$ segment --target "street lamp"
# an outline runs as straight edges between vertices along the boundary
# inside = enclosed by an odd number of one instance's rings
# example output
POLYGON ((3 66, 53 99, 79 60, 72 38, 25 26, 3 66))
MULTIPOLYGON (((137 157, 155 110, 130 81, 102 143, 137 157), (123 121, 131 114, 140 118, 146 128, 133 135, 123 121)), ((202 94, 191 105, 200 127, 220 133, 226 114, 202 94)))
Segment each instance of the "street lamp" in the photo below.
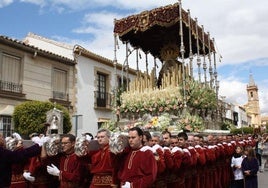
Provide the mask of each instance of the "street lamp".
POLYGON ((75 136, 77 136, 78 126, 78 118, 84 116, 82 115, 75 115, 71 116, 75 119, 75 136))

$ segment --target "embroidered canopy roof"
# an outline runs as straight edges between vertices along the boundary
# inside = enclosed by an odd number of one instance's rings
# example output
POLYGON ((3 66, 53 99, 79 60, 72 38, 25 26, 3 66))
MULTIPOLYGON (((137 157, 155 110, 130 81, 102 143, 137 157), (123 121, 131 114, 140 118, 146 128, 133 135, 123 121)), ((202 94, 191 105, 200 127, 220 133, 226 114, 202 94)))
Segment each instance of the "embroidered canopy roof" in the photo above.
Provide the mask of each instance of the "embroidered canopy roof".
MULTIPOLYGON (((176 42, 175 43, 178 47, 181 45, 180 26, 180 17, 179 4, 175 2, 175 4, 157 8, 150 11, 144 11, 139 14, 126 17, 119 20, 115 20, 114 31, 124 43, 129 42, 133 48, 141 48, 145 52, 151 53, 155 57, 161 58, 161 49, 167 44, 176 42)), ((195 20, 190 17, 188 12, 182 9, 182 19, 183 37, 183 41, 185 48, 185 52, 184 56, 185 58, 189 57, 190 48, 190 43, 191 43, 193 55, 197 53, 197 36, 199 40, 199 54, 207 54, 209 51, 209 46, 212 53, 215 49, 214 48, 213 41, 209 39, 208 33, 204 33, 204 38, 203 35, 202 27, 198 26, 195 20), (189 29, 191 29, 191 39, 189 36, 189 29), (203 50, 203 43, 205 47, 205 50, 203 50)))

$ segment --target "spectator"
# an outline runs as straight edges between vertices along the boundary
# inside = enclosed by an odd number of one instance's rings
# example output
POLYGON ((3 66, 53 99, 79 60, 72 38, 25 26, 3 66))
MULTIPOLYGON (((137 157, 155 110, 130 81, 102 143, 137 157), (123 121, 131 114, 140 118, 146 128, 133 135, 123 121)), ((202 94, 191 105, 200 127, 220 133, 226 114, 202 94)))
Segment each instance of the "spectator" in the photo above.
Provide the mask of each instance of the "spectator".
POLYGON ((254 149, 250 146, 247 146, 245 150, 245 155, 247 156, 243 159, 241 167, 245 178, 245 188, 258 188, 258 182, 257 173, 259 169, 259 166, 254 149))
POLYGON ((259 136, 256 134, 253 136, 253 138, 255 142, 255 148, 254 146, 256 156, 258 160, 259 166, 261 166, 261 144, 259 136))
POLYGON ((268 158, 268 136, 267 136, 264 138, 263 139, 261 146, 262 151, 261 158, 261 165, 260 172, 263 172, 265 168, 265 164, 267 164, 268 158))
POLYGON ((235 149, 235 153, 232 158, 231 161, 231 166, 233 170, 234 180, 232 188, 244 188, 244 177, 243 172, 241 166, 243 160, 245 156, 243 154, 243 147, 238 145, 235 149))

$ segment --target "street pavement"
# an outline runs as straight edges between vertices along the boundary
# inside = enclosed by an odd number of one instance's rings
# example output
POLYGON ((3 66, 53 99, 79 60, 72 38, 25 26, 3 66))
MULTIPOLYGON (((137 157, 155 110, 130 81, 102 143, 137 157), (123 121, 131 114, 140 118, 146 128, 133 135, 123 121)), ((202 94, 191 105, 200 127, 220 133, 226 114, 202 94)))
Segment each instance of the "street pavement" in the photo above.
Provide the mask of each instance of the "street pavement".
POLYGON ((268 188, 268 168, 266 168, 264 172, 259 172, 258 175, 258 188, 268 188))

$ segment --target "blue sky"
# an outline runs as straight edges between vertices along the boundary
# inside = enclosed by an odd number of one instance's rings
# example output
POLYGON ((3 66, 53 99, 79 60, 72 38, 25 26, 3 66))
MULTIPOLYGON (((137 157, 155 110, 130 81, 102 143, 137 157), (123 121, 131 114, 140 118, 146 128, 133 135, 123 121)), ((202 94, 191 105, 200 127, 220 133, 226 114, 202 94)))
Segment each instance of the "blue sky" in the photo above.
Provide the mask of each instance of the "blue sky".
MULTIPOLYGON (((218 54, 222 56, 221 63, 217 63, 220 82, 220 95, 226 96, 226 101, 241 105, 247 103, 246 88, 249 78, 249 74, 252 73, 259 90, 261 113, 268 115, 268 29, 268 1, 264 0, 258 0, 256 4, 249 0, 223 0, 219 1, 215 0, 182 0, 182 5, 185 10, 190 9, 192 17, 197 17, 200 25, 204 25, 205 31, 209 31, 211 36, 215 38, 217 47, 218 54)), ((0 34, 21 40, 30 32, 51 39, 70 44, 78 44, 93 52, 113 60, 113 22, 114 18, 120 19, 129 15, 158 7, 176 3, 177 0, 112 0, 0 0, 0 17, 1 21, 0 34)), ((124 55, 119 54, 119 62, 124 60, 124 55)))

